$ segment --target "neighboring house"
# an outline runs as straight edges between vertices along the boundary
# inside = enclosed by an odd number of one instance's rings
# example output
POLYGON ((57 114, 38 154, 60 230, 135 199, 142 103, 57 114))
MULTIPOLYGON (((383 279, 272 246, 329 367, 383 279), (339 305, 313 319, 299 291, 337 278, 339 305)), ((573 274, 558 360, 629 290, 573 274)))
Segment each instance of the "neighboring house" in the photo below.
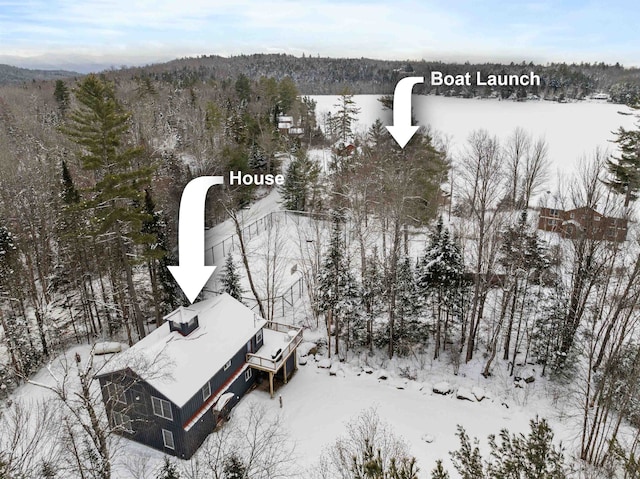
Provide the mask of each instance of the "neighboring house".
POLYGON ((281 377, 285 383, 297 367, 296 349, 302 340, 302 329, 266 321, 228 294, 223 294, 212 299, 196 303, 187 308, 181 307, 165 317, 165 323, 126 351, 113 357, 97 375, 110 423, 120 435, 182 458, 190 458, 206 438, 253 385, 259 376, 268 376, 272 398, 274 375, 281 377))
POLYGON ((628 223, 626 219, 604 216, 593 209, 586 207, 582 207, 566 211, 558 209, 541 207, 538 222, 538 229, 548 231, 559 233, 563 238, 576 238, 583 235, 591 239, 600 240, 605 240, 615 242, 622 242, 626 240, 628 223))
POLYGON ((281 134, 287 134, 291 136, 299 136, 304 134, 304 128, 294 125, 294 121, 292 116, 287 116, 283 115, 278 117, 278 129, 281 134))

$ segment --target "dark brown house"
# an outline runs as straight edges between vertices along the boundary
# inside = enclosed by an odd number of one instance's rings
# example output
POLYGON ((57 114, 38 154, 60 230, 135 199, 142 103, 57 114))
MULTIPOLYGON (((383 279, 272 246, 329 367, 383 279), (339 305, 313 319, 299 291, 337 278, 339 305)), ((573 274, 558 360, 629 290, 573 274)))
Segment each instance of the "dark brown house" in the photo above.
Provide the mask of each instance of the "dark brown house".
POLYGON ((628 220, 620 218, 605 216, 590 208, 586 207, 582 207, 566 211, 558 209, 541 207, 538 222, 538 229, 545 231, 555 232, 559 234, 564 238, 577 238, 583 235, 591 239, 598 240, 604 240, 616 242, 622 242, 626 240, 627 234, 628 220))

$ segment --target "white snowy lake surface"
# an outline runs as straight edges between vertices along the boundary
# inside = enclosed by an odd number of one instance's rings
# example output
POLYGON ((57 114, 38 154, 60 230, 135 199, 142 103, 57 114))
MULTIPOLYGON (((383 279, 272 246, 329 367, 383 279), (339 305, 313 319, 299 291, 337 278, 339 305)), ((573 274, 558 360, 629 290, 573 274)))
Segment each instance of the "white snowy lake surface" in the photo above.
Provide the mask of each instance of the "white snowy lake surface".
MULTIPOLYGON (((491 99, 469 99, 435 96, 414 95, 412 102, 414 115, 420 125, 430 126, 437 134, 449 139, 454 158, 463 153, 469 134, 474 130, 485 129, 503 141, 518 127, 522 127, 536 139, 541 136, 546 139, 549 147, 549 156, 555 173, 573 174, 581 157, 590 157, 597 147, 615 152, 615 145, 610 142, 616 137, 613 133, 620 127, 633 128, 639 118, 627 106, 592 100, 564 103, 540 100, 520 102, 491 99)), ((386 125, 392 124, 390 111, 382 109, 377 95, 357 95, 353 97, 360 110, 356 131, 363 132, 378 118, 386 125)), ((323 118, 327 112, 335 112, 339 96, 311 96, 317 103, 316 112, 320 126, 323 127, 323 118)))

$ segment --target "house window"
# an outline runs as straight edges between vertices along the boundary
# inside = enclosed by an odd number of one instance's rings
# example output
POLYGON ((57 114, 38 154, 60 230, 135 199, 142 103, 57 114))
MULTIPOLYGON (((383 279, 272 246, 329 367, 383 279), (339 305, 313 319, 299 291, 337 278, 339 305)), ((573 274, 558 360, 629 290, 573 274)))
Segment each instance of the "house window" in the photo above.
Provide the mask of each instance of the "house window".
POLYGON ((119 427, 127 431, 133 432, 131 424, 131 420, 129 416, 119 412, 115 411, 112 414, 112 421, 114 427, 119 427))
POLYGON ((594 221, 598 221, 598 222, 602 219, 598 216, 594 216, 594 221))
POLYGON ((112 402, 112 403, 116 403, 127 404, 126 399, 124 388, 122 385, 112 382, 108 382, 106 385, 108 400, 112 402))
POLYGON ((230 359, 224 366, 224 371, 228 370, 230 367, 232 363, 232 362, 230 359))
POLYGON ((574 219, 575 218, 575 214, 573 213, 571 213, 570 216, 571 219, 574 219))
POLYGON ((558 216, 558 210, 556 209, 551 209, 550 212, 551 216, 558 216))
POLYGON ((257 332, 256 337, 256 343, 258 343, 262 342, 263 336, 263 330, 261 329, 257 332))
POLYGON ((248 368, 245 373, 245 382, 249 381, 251 379, 252 375, 252 369, 250 368, 248 368))
POLYGON ((170 449, 175 450, 175 446, 173 434, 170 430, 162 429, 163 441, 165 447, 170 449))
POLYGON ((206 401, 211 395, 211 389, 210 382, 207 382, 205 386, 202 389, 203 402, 204 401, 206 401))
POLYGON ((171 421, 173 420, 172 410, 171 407, 171 403, 165 400, 157 398, 152 396, 152 406, 154 414, 160 417, 162 417, 171 421))

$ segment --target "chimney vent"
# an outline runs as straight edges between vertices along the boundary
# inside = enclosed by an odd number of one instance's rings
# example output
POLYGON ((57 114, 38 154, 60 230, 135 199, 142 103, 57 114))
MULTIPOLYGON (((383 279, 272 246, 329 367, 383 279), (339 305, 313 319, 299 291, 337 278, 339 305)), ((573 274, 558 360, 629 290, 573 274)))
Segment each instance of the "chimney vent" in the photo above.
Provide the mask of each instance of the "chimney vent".
POLYGON ((189 335, 192 332, 199 326, 198 317, 198 312, 194 310, 180 306, 180 307, 163 318, 169 322, 170 331, 176 331, 185 336, 189 335))

